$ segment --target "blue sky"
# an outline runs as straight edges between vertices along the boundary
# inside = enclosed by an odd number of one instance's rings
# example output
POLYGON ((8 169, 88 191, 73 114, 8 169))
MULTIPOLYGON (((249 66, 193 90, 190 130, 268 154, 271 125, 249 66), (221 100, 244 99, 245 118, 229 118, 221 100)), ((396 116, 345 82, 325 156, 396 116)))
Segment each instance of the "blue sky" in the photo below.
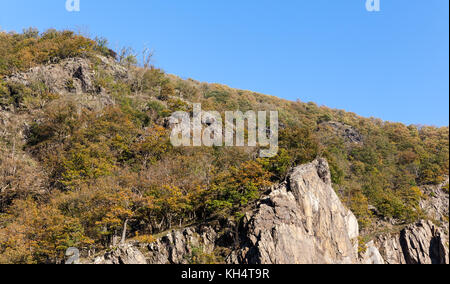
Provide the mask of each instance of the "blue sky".
POLYGON ((381 13, 368 13, 365 8, 365 0, 294 0, 290 1, 246 0, 131 0, 125 1, 109 0, 81 0, 81 12, 70 13, 65 10, 65 0, 0 0, 0 27, 7 31, 18 31, 31 26, 44 30, 51 27, 59 29, 77 29, 108 38, 112 49, 131 45, 137 52, 147 46, 155 50, 155 64, 170 73, 201 81, 222 83, 237 88, 251 90, 292 100, 311 101, 334 108, 344 109, 368 117, 372 116, 391 121, 442 126, 449 125, 449 0, 381 0, 381 13))

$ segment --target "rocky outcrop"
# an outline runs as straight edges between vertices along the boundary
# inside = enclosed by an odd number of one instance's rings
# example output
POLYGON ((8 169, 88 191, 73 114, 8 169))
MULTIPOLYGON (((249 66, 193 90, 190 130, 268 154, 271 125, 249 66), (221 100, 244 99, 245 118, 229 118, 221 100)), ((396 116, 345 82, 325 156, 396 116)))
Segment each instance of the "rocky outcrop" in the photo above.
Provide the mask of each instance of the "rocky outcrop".
POLYGON ((359 235, 358 223, 354 215, 346 208, 342 204, 332 187, 329 169, 326 161, 321 159, 312 163, 298 167, 292 172, 287 182, 273 188, 269 194, 261 199, 253 211, 246 214, 245 218, 238 225, 230 221, 221 224, 207 225, 172 231, 152 244, 119 249, 112 253, 107 254, 104 259, 98 259, 98 263, 129 263, 142 258, 137 252, 139 247, 143 248, 146 261, 152 264, 187 264, 194 251, 200 249, 203 253, 210 254, 222 248, 227 252, 223 257, 224 261, 231 264, 269 264, 358 263, 357 246, 357 239, 359 235))
POLYGON ((329 122, 324 122, 320 125, 324 125, 329 127, 334 130, 334 131, 337 135, 342 137, 347 141, 351 143, 358 144, 362 144, 364 141, 364 137, 354 128, 348 125, 339 122, 333 121, 327 121, 329 122))
MULTIPOLYGON (((114 100, 98 82, 99 75, 97 69, 110 74, 112 79, 128 78, 127 69, 114 61, 113 59, 100 56, 94 59, 82 58, 70 58, 54 64, 39 66, 32 68, 25 72, 17 73, 5 79, 6 82, 32 87, 41 84, 45 85, 49 92, 56 94, 62 99, 67 100, 76 100, 77 105, 80 109, 85 108, 92 110, 100 110, 104 108, 115 104, 114 100)), ((7 110, 12 110, 12 107, 3 107, 7 110)))
POLYGON ((385 259, 386 263, 391 264, 448 264, 449 262, 448 237, 435 225, 430 221, 426 221, 422 220, 416 224, 410 225, 397 234, 390 236, 381 236, 378 240, 378 246, 385 259))
POLYGON ((204 226, 197 228, 189 228, 182 230, 173 231, 158 240, 154 243, 147 246, 148 251, 147 256, 149 263, 156 264, 185 264, 189 263, 190 258, 193 254, 195 249, 201 249, 202 253, 212 253, 214 250, 216 245, 217 233, 211 226, 204 226))
POLYGON ((422 190, 426 198, 421 200, 420 205, 422 210, 427 213, 428 217, 441 223, 441 229, 445 231, 444 233, 448 235, 449 229, 449 194, 448 189, 449 179, 447 178, 442 184, 438 185, 432 185, 424 186, 422 190))
POLYGON ((372 241, 367 244, 366 245, 366 250, 362 256, 361 257, 361 263, 364 264, 374 264, 376 265, 385 264, 385 262, 377 247, 375 245, 374 241, 372 241))
MULTIPOLYGON (((103 91, 95 84, 96 72, 93 67, 91 59, 83 58, 70 58, 54 64, 38 66, 30 69, 27 72, 17 73, 6 79, 6 81, 18 83, 27 86, 35 82, 41 82, 53 92, 58 94, 71 93, 77 94, 90 93, 99 93, 103 91)), ((98 55, 98 64, 102 65, 102 69, 113 75, 113 77, 123 77, 127 76, 127 70, 123 67, 114 62, 114 60, 104 57, 98 55)))
POLYGON ((240 238, 241 248, 236 251, 227 260, 232 263, 263 264, 278 264, 357 263, 357 253, 356 240, 359 235, 358 223, 354 215, 346 208, 342 204, 331 186, 330 174, 325 160, 318 160, 313 163, 296 168, 290 176, 289 182, 274 190, 267 198, 263 199, 257 210, 251 214, 247 214, 240 229, 240 238))
POLYGON ((376 246, 383 257, 386 264, 406 264, 405 257, 404 259, 403 249, 400 243, 400 234, 395 234, 393 235, 385 235, 378 237, 376 242, 376 246))
POLYGON ((425 197, 421 200, 420 205, 421 209, 425 212, 429 219, 435 221, 422 220, 414 224, 409 225, 398 233, 378 236, 375 242, 377 247, 382 255, 384 260, 388 264, 449 264, 449 225, 448 221, 449 203, 448 184, 448 177, 446 181, 439 185, 425 185, 421 189, 425 197))
POLYGON ((105 255, 98 257, 94 260, 94 264, 146 264, 148 263, 146 259, 142 253, 138 248, 138 247, 132 244, 122 244, 109 253, 108 251, 105 255))

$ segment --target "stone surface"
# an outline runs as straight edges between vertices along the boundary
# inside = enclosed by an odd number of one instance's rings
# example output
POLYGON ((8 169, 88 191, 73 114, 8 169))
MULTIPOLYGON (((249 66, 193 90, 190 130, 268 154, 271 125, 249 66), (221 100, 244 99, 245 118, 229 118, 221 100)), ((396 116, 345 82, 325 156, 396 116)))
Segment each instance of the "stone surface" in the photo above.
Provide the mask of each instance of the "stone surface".
MULTIPOLYGON (((8 81, 19 83, 24 85, 28 85, 38 81, 43 82, 52 92, 60 94, 69 93, 79 94, 86 93, 100 93, 102 90, 98 88, 95 84, 96 73, 90 60, 85 58, 69 58, 58 63, 34 67, 25 72, 17 73, 5 79, 8 81)), ((116 63, 111 59, 102 56, 98 56, 99 64, 106 70, 115 77, 123 77, 127 76, 127 70, 123 67, 116 63)))
POLYGON ((105 254, 104 256, 98 257, 94 260, 94 264, 146 264, 148 263, 146 259, 142 253, 137 247, 132 244, 124 244, 119 246, 112 251, 105 254))
POLYGON ((439 228, 430 221, 421 221, 414 225, 411 225, 401 232, 400 237, 400 243, 403 249, 405 260, 407 264, 443 264, 448 263, 448 249, 445 244, 443 239, 443 235, 439 228))
POLYGON ((391 236, 381 236, 378 240, 378 246, 387 264, 448 264, 449 262, 448 237, 441 231, 442 230, 430 221, 423 220, 415 224, 408 226, 399 233, 391 236))
POLYGON ((212 228, 207 226, 202 228, 189 228, 182 230, 176 230, 169 233, 152 244, 148 244, 148 253, 147 257, 152 264, 187 264, 191 255, 192 255, 194 249, 201 249, 205 253, 212 253, 215 247, 216 233, 212 228))
POLYGON ((321 124, 328 126, 332 128, 336 134, 342 137, 347 141, 351 143, 360 144, 364 143, 364 138, 357 130, 350 126, 339 122, 334 121, 330 121, 328 122, 324 122, 321 124))
POLYGON ((366 246, 366 250, 362 257, 361 258, 361 263, 364 264, 371 264, 378 265, 385 264, 385 262, 377 247, 375 245, 374 241, 370 241, 366 246))
MULTIPOLYGON (((114 100, 103 88, 96 84, 97 74, 93 65, 92 60, 85 58, 69 58, 57 63, 34 67, 25 72, 16 73, 4 80, 28 86, 37 82, 44 83, 50 92, 57 94, 62 98, 70 100, 76 100, 77 106, 86 108, 99 110, 107 106, 114 105, 114 100)), ((100 69, 105 70, 114 78, 128 78, 127 69, 117 63, 112 59, 101 56, 97 56, 97 62, 101 67, 100 69)), ((12 109, 10 106, 5 109, 12 109)))
POLYGON ((400 243, 400 238, 398 233, 393 235, 385 235, 378 237, 376 242, 379 250, 382 255, 384 260, 386 264, 406 264, 404 256, 402 247, 400 243))
POLYGON ((384 235, 377 237, 376 244, 386 263, 391 264, 449 264, 449 225, 448 221, 449 203, 449 196, 448 191, 444 190, 444 186, 449 183, 448 179, 439 185, 431 185, 423 186, 421 189, 426 197, 420 203, 421 208, 431 220, 435 220, 435 223, 428 221, 422 220, 414 224, 409 225, 400 232, 396 234, 384 235))
POLYGON ((359 236, 358 223, 354 215, 346 208, 342 204, 331 186, 331 180, 327 162, 321 159, 303 166, 297 167, 290 176, 288 184, 282 185, 271 193, 261 204, 253 215, 248 214, 245 218, 244 223, 240 229, 240 236, 241 248, 233 253, 228 262, 236 263, 261 264, 282 264, 357 263, 357 249, 355 245, 359 236))
POLYGON ((444 187, 450 183, 448 177, 443 183, 437 186, 433 186, 431 185, 422 187, 422 191, 427 197, 421 200, 420 205, 423 210, 427 213, 428 217, 441 223, 441 228, 447 236, 448 235, 449 229, 449 224, 448 220, 449 214, 449 196, 448 189, 444 191, 444 187))

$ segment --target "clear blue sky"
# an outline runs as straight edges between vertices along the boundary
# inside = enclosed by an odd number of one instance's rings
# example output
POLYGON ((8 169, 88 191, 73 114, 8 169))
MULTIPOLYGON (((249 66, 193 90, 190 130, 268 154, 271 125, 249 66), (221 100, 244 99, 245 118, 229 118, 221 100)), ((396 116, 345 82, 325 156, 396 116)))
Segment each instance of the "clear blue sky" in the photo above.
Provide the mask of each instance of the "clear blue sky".
POLYGON ((65 0, 0 0, 0 27, 7 31, 20 31, 26 27, 69 29, 80 28, 94 36, 98 35, 108 38, 113 48, 131 45, 137 52, 145 46, 155 49, 155 64, 170 73, 202 81, 222 83, 237 88, 251 90, 292 100, 313 101, 321 105, 352 111, 364 116, 372 116, 391 121, 398 121, 410 124, 424 124, 441 126, 449 124, 449 0, 381 0, 381 13, 368 13, 365 8, 365 0, 294 0, 290 1, 260 0, 123 0, 81 0, 81 12, 71 14, 65 10, 65 0))

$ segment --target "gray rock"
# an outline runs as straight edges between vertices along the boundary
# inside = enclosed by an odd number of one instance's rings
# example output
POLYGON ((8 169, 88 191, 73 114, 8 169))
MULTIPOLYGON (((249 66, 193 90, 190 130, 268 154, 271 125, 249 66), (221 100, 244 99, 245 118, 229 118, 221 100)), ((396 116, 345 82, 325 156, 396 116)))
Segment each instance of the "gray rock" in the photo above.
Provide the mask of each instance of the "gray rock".
MULTIPOLYGON (((54 64, 38 66, 30 69, 28 71, 14 74, 6 79, 6 81, 18 83, 27 86, 35 82, 43 82, 52 92, 60 94, 69 93, 79 94, 88 93, 100 93, 104 90, 99 89, 94 83, 97 75, 93 67, 90 59, 84 58, 70 58, 54 64)), ((109 58, 98 56, 99 63, 103 69, 115 78, 128 78, 127 69, 121 66, 113 60, 109 58)))
POLYGON ((427 197, 421 200, 420 205, 422 209, 426 212, 431 219, 441 222, 443 226, 442 226, 448 234, 448 230, 449 200, 449 194, 443 190, 444 186, 449 184, 449 179, 447 178, 445 182, 440 185, 436 186, 428 185, 430 186, 424 186, 422 189, 423 192, 427 197))
POLYGON ((366 245, 366 251, 362 257, 361 259, 361 263, 364 264, 373 264, 378 265, 385 264, 385 262, 377 247, 375 245, 374 241, 372 241, 367 244, 366 245))
POLYGON ((448 252, 448 248, 443 240, 443 236, 439 228, 429 221, 421 221, 414 225, 409 226, 400 233, 400 242, 402 246, 406 263, 409 264, 449 264, 448 252))
POLYGON ((320 159, 311 163, 295 168, 286 182, 272 188, 269 194, 261 199, 251 212, 248 212, 239 225, 232 222, 211 224, 171 231, 154 243, 140 246, 144 254, 139 251, 138 246, 132 245, 121 246, 116 250, 96 259, 94 263, 140 263, 163 264, 187 264, 195 249, 201 249, 205 253, 210 254, 221 248, 226 251, 226 255, 222 255, 226 263, 233 264, 323 264, 359 263, 370 264, 432 264, 449 263, 447 233, 430 221, 422 221, 404 228, 400 233, 378 237, 375 242, 369 242, 365 253, 358 259, 358 240, 359 234, 358 223, 354 215, 342 204, 331 185, 330 172, 326 160, 320 159))
POLYGON ((182 230, 176 230, 172 231, 165 236, 161 238, 154 243, 148 245, 148 259, 151 264, 188 264, 190 256, 192 255, 194 249, 201 249, 205 253, 212 253, 215 247, 215 243, 217 235, 215 231, 210 227, 206 226, 201 228, 189 228, 182 230))
POLYGON ((94 264, 147 264, 147 261, 144 255, 140 252, 139 248, 131 244, 122 244, 116 248, 112 251, 105 254, 104 256, 98 257, 94 260, 94 264))
POLYGON ((252 214, 248 214, 244 220, 244 224, 240 230, 241 240, 241 248, 233 253, 227 260, 233 263, 258 264, 288 264, 357 263, 357 237, 359 236, 358 223, 354 215, 346 208, 342 204, 331 186, 331 180, 327 162, 323 160, 318 160, 313 163, 298 167, 291 173, 288 185, 282 185, 271 193, 266 199, 262 201, 258 209, 252 214))
POLYGON ((331 121, 327 122, 323 122, 322 125, 325 125, 331 127, 334 131, 337 134, 342 137, 350 143, 361 144, 364 142, 364 138, 357 130, 350 126, 339 122, 334 121, 331 121))
POLYGON ((393 236, 389 235, 380 236, 376 242, 380 253, 381 253, 386 264, 406 264, 404 256, 402 247, 400 243, 400 238, 399 233, 393 236))
POLYGON ((422 220, 416 224, 410 225, 400 232, 400 234, 395 234, 391 236, 381 236, 378 240, 378 246, 381 252, 384 256, 384 260, 389 264, 448 264, 449 262, 448 237, 434 224, 430 221, 422 220))

